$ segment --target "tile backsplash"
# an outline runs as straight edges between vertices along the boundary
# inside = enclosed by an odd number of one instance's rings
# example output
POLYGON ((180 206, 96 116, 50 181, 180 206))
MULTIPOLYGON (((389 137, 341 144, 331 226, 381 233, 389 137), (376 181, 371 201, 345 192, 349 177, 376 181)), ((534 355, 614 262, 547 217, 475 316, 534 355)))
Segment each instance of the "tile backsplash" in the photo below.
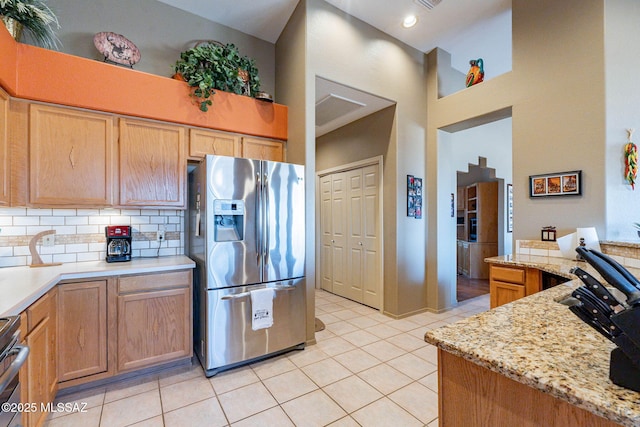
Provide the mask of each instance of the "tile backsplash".
POLYGON ((178 210, 128 209, 53 209, 5 208, 0 210, 0 267, 23 266, 32 263, 28 245, 33 236, 43 231, 55 230, 54 246, 44 246, 39 243, 36 247, 43 262, 75 262, 104 260, 106 255, 105 225, 130 225, 132 229, 132 257, 146 257, 180 255, 184 253, 184 211, 178 210), (161 243, 156 241, 156 233, 161 230, 165 230, 165 241, 161 243))
MULTIPOLYGON (((636 242, 626 242, 600 241, 600 245, 602 252, 610 256, 626 267, 640 268, 640 243, 636 242)), ((562 254, 559 249, 557 242, 533 240, 516 240, 515 254, 524 255, 545 256, 562 258, 562 254)))

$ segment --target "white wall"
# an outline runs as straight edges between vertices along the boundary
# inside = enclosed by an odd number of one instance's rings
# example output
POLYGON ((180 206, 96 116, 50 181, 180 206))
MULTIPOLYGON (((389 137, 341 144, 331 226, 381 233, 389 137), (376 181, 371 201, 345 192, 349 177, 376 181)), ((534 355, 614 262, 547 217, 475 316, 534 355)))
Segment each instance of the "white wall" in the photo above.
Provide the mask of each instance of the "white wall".
POLYGON ((607 0, 605 4, 605 33, 606 95, 606 130, 605 165, 606 195, 603 199, 606 204, 606 236, 599 236, 608 240, 625 241, 638 241, 638 236, 632 224, 640 221, 640 180, 634 191, 624 178, 624 146, 627 140, 626 128, 635 128, 636 132, 633 140, 640 148, 640 86, 638 82, 638 69, 640 65, 640 44, 637 43, 638 25, 640 21, 640 3, 636 0, 607 0))
POLYGON ((511 20, 512 16, 511 10, 507 10, 475 26, 473 40, 469 39, 466 31, 464 37, 460 37, 438 47, 452 54, 452 66, 466 75, 469 68, 469 60, 473 59, 482 58, 484 62, 485 79, 489 79, 512 70, 512 43, 511 36, 512 24, 511 20))

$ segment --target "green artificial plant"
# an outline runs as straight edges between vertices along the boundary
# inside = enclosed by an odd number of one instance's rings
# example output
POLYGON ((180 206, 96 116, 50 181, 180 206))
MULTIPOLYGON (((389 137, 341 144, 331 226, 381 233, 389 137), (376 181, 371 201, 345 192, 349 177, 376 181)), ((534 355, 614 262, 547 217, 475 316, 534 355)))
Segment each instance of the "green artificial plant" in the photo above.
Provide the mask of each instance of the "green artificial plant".
MULTIPOLYGON (((48 6, 44 0, 0 0, 0 17, 8 28, 14 24, 11 20, 19 23, 22 27, 32 38, 35 44, 48 49, 58 49, 59 45, 59 41, 54 32, 53 27, 60 29, 58 20, 56 16, 48 6)), ((20 41, 20 30, 13 34, 17 41, 20 41)))
POLYGON ((205 112, 212 103, 210 97, 215 93, 215 89, 243 95, 254 96, 260 91, 260 81, 258 75, 258 70, 253 59, 240 55, 238 48, 232 44, 223 44, 216 42, 199 43, 194 47, 181 53, 180 58, 174 65, 174 72, 185 80, 189 86, 195 88, 192 95, 198 98, 200 109, 205 112), (248 81, 243 80, 243 71, 247 73, 248 81))

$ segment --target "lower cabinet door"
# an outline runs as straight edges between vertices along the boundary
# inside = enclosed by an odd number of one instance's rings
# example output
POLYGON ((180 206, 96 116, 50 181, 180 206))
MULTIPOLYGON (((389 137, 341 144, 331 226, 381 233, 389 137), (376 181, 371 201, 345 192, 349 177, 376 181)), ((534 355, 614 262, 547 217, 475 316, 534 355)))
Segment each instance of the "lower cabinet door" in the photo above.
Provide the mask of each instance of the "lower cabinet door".
POLYGON ((490 283, 490 307, 493 308, 503 305, 524 297, 526 294, 524 285, 513 284, 491 280, 490 283))
POLYGON ((118 372, 122 372, 171 361, 184 357, 190 357, 192 353, 191 320, 191 287, 118 295, 118 372))
POLYGON ((57 359, 57 336, 56 332, 57 316, 57 289, 54 288, 42 297, 21 314, 21 332, 24 336, 24 344, 28 346, 30 350, 26 361, 20 371, 21 402, 30 405, 29 410, 22 411, 22 423, 27 427, 40 427, 44 424, 48 415, 46 405, 50 405, 54 400, 58 387, 56 363, 57 359))
POLYGON ((95 281, 59 285, 59 345, 58 372, 59 381, 61 382, 83 377, 107 371, 107 280, 102 280, 95 281))
POLYGON ((22 368, 26 370, 27 382, 21 387, 26 387, 26 400, 22 399, 24 403, 34 404, 34 410, 26 413, 27 422, 27 426, 42 426, 48 414, 47 412, 42 410, 41 404, 47 404, 53 401, 51 386, 49 379, 56 376, 50 372, 52 368, 50 361, 52 357, 51 353, 53 350, 51 346, 53 330, 50 319, 47 318, 31 331, 24 341, 30 350, 30 355, 27 362, 22 368))

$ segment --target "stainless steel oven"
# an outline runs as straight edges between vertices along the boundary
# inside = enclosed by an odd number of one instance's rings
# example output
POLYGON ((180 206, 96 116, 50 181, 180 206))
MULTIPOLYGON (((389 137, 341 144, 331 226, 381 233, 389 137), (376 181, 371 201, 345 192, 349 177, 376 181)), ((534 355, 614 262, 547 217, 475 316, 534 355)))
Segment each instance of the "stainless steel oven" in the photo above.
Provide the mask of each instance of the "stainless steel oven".
POLYGON ((25 346, 19 345, 19 332, 20 320, 19 316, 12 316, 10 317, 0 318, 0 427, 21 427, 20 395, 20 386, 18 372, 26 360, 29 352, 29 348, 25 346))

